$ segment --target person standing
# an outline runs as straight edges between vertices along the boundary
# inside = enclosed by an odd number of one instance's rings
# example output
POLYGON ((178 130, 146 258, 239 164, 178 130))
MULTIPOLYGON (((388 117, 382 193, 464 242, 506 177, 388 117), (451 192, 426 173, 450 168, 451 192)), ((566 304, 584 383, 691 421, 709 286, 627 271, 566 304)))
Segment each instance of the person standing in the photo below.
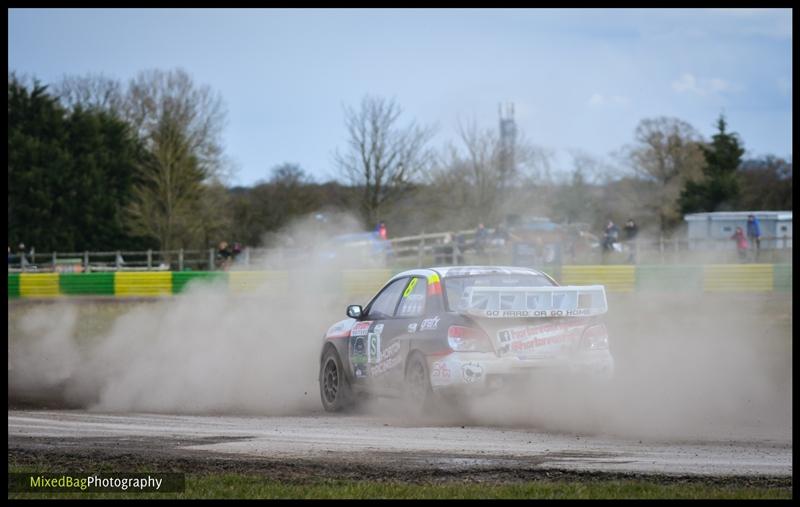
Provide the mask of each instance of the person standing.
POLYGON ((737 250, 741 261, 745 261, 747 257, 747 253, 749 246, 747 239, 744 232, 741 227, 737 226, 735 231, 731 238, 736 241, 737 250))
POLYGON ((218 247, 217 258, 217 268, 223 270, 227 271, 230 266, 232 258, 232 252, 230 247, 227 241, 221 241, 218 247))
POLYGON ((29 264, 28 260, 26 256, 25 247, 24 243, 20 243, 18 247, 18 255, 20 263, 20 267, 24 270, 28 265, 29 264))
POLYGON ((613 245, 618 241, 619 237, 619 229, 617 225, 610 219, 604 231, 603 246, 604 251, 609 251, 613 250, 613 245))
POLYGON ((476 252, 480 255, 484 255, 486 243, 488 238, 488 232, 485 227, 483 223, 479 223, 478 227, 475 233, 475 244, 476 252))
POLYGON ((632 245, 638 233, 638 227, 632 218, 629 218, 624 227, 625 239, 628 244, 629 252, 628 263, 635 263, 635 254, 636 250, 635 245, 632 245))
POLYGON ((760 225, 758 219, 752 214, 748 215, 747 228, 747 237, 751 245, 755 251, 755 258, 758 259, 759 252, 760 248, 760 238, 761 234, 760 229, 760 225))

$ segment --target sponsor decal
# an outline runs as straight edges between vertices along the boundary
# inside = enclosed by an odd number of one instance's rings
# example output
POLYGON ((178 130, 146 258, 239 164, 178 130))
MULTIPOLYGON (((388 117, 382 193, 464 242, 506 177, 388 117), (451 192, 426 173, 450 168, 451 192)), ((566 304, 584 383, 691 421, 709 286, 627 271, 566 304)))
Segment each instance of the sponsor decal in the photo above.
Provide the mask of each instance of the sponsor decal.
POLYGON ((377 376, 382 374, 401 363, 402 358, 399 353, 401 348, 399 343, 395 342, 384 350, 380 355, 380 362, 369 365, 369 376, 377 376))
POLYGON ((358 322, 352 327, 351 332, 351 336, 364 336, 368 334, 369 329, 372 324, 372 321, 366 321, 362 322, 358 322))
POLYGON ((560 317, 583 316, 588 316, 592 314, 590 309, 559 310, 488 310, 484 312, 483 316, 490 318, 515 318, 538 317, 560 317))
POLYGON ((417 316, 423 313, 424 305, 424 301, 416 301, 409 298, 401 301, 400 306, 398 310, 398 316, 417 316))
POLYGON ((578 340, 583 326, 574 326, 555 324, 548 325, 516 327, 498 331, 498 340, 502 344, 501 352, 506 353, 510 351, 517 352, 529 351, 535 348, 562 344, 578 340))
POLYGON ((361 377, 366 376, 366 370, 365 365, 367 361, 366 338, 362 336, 354 338, 351 342, 351 346, 350 361, 353 368, 354 374, 357 377, 361 377))
POLYGON ((465 383, 471 384, 476 382, 480 380, 483 376, 484 371, 482 365, 476 362, 470 362, 462 364, 462 377, 465 383))
POLYGON ((435 317, 428 319, 423 320, 420 325, 419 328, 420 331, 430 330, 434 330, 438 328, 438 324, 440 320, 439 316, 435 316, 435 317))
POLYGON ((380 355, 380 335, 375 333, 368 333, 368 363, 375 363, 379 361, 380 355))
POLYGON ((401 363, 402 358, 398 355, 380 363, 376 364, 370 366, 369 374, 372 376, 377 376, 381 375, 385 373, 391 369, 397 366, 401 363))
POLYGON ((377 334, 381 334, 383 329, 384 329, 384 324, 380 323, 382 324, 378 324, 373 328, 373 332, 377 334))
POLYGON ((412 334, 416 332, 418 324, 416 322, 408 325, 407 330, 408 333, 412 334))
POLYGON ((435 378, 444 379, 450 379, 451 375, 451 371, 447 364, 443 361, 437 361, 432 364, 431 372, 431 376, 435 378))
POLYGON ((362 355, 366 357, 366 349, 363 337, 359 337, 355 339, 353 348, 355 355, 362 355))
POLYGON ((347 336, 349 330, 352 325, 352 320, 348 321, 346 320, 337 323, 330 327, 326 333, 326 338, 333 338, 347 336))
POLYGON ((399 353, 401 347, 399 343, 395 342, 384 350, 381 354, 381 361, 384 361, 395 356, 399 353))

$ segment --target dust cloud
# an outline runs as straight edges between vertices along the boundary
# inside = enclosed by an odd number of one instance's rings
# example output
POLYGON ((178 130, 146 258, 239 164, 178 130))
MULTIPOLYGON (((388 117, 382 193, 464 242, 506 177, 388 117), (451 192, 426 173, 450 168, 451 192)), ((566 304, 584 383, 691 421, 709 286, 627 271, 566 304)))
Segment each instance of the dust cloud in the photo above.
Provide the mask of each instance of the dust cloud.
MULTIPOLYGON (((333 322, 345 318, 337 260, 314 251, 302 258, 303 271, 292 271, 283 291, 275 291, 271 280, 251 292, 234 294, 223 284, 196 283, 181 296, 138 305, 115 318, 109 330, 92 339, 75 339, 79 306, 63 301, 24 312, 13 329, 9 317, 9 400, 44 400, 56 398, 59 403, 102 411, 135 411, 181 413, 213 413, 296 414, 319 409, 318 362, 324 332, 333 322)), ((321 230, 315 217, 306 217, 286 228, 282 237, 292 237, 297 243, 320 242, 332 234, 321 230)), ((344 214, 329 218, 334 226, 325 230, 340 232, 359 228, 356 220, 344 214)), ((264 266, 277 264, 273 258, 260 259, 264 266)))
POLYGON ((540 375, 512 389, 467 402, 464 417, 473 423, 529 427, 580 434, 607 434, 628 437, 675 440, 695 438, 733 440, 752 437, 790 439, 792 423, 791 294, 714 294, 663 292, 609 294, 609 312, 606 319, 615 366, 614 378, 604 382, 587 377, 560 375, 540 375))
MULTIPOLYGON (((296 415, 322 411, 317 380, 322 334, 332 323, 342 319, 348 302, 342 295, 337 260, 311 257, 296 260, 304 269, 293 271, 285 292, 276 293, 268 283, 251 293, 235 294, 220 286, 196 285, 182 296, 139 305, 115 318, 110 328, 91 340, 75 340, 76 328, 81 325, 76 304, 60 303, 36 307, 9 322, 9 400, 46 398, 47 392, 68 405, 103 411, 141 411, 190 414, 247 413, 262 415, 296 415)), ((466 399, 456 412, 449 407, 434 424, 483 425, 652 439, 735 439, 752 437, 792 439, 792 302, 790 293, 711 293, 667 291, 644 291, 627 294, 609 293, 609 311, 606 318, 616 375, 607 383, 580 376, 537 376, 527 383, 483 397, 466 399)), ((375 401, 363 405, 361 412, 373 416, 407 419, 400 403, 375 401)), ((311 217, 294 224, 287 233, 317 243, 319 231, 311 217)), ((275 259, 263 259, 264 266, 275 266, 275 259)), ((342 224, 358 224, 345 215, 342 224)))

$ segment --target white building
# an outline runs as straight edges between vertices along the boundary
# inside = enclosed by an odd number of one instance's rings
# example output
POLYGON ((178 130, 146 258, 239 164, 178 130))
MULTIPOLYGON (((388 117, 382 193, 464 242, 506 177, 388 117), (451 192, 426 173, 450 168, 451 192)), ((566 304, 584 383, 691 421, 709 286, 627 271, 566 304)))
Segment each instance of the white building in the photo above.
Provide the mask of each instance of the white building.
POLYGON ((688 231, 689 249, 696 250, 727 249, 735 248, 735 243, 730 239, 738 225, 747 233, 747 217, 752 214, 758 219, 761 233, 761 249, 792 249, 792 211, 738 211, 736 212, 716 212, 688 214, 684 218, 688 225, 688 231))

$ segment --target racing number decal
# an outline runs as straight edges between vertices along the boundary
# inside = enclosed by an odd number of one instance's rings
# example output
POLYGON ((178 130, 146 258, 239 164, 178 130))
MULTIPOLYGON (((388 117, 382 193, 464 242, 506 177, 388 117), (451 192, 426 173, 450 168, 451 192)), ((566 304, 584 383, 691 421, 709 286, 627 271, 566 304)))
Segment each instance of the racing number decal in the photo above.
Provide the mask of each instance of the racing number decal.
POLYGON ((406 289, 403 294, 403 298, 407 298, 411 293, 416 285, 418 281, 418 278, 414 277, 411 281, 406 289))

